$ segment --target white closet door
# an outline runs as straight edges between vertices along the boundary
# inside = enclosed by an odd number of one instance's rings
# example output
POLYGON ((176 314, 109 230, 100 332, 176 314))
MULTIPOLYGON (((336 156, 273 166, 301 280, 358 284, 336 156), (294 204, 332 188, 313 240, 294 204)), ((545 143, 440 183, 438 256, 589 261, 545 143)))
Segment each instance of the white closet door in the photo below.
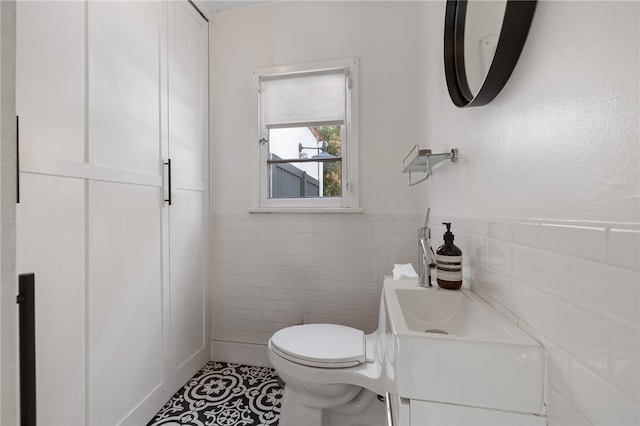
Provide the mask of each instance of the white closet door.
POLYGON ((177 383, 185 383, 209 358, 208 313, 208 230, 208 199, 205 189, 208 128, 207 123, 208 77, 208 30, 207 23, 188 2, 172 2, 170 6, 169 35, 168 101, 169 105, 169 154, 172 162, 173 198, 169 213, 170 221, 170 274, 172 337, 177 383))
POLYGON ((21 128, 22 202, 18 208, 18 272, 36 272, 38 424, 79 425, 145 424, 177 388, 209 360, 208 311, 208 233, 207 157, 208 43, 207 24, 189 3, 145 1, 33 2, 18 2, 18 61, 17 102, 21 128), (173 206, 164 206, 162 154, 173 159, 173 206))
POLYGON ((89 216, 88 351, 89 425, 140 424, 149 420, 166 400, 171 379, 167 377, 168 345, 168 311, 163 308, 168 295, 164 292, 162 275, 163 261, 163 205, 160 118, 161 58, 163 30, 166 34, 166 3, 153 1, 89 1, 88 6, 88 96, 89 114, 88 145, 90 163, 104 174, 89 182, 88 193, 89 216))
POLYGON ((85 205, 84 201, 85 187, 84 180, 27 173, 21 173, 22 198, 17 208, 17 249, 18 269, 20 273, 35 272, 36 338, 37 417, 39 425, 85 425, 85 205))
POLYGON ((161 188, 138 185, 95 181, 89 184, 89 282, 88 292, 89 330, 89 425, 113 425, 122 422, 156 393, 161 391, 165 381, 163 355, 163 343, 161 218, 161 188))

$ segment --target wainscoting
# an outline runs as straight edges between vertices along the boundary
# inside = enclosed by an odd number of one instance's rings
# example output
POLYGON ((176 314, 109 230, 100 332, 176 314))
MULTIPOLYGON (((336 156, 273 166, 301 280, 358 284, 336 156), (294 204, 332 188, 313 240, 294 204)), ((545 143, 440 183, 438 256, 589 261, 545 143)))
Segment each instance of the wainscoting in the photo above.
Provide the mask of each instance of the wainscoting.
POLYGON ((439 245, 444 228, 440 222, 453 222, 454 242, 463 250, 463 265, 464 283, 544 345, 547 352, 547 398, 549 424, 638 424, 639 402, 639 296, 640 231, 637 224, 541 220, 535 219, 447 217, 436 215, 432 218, 434 247, 439 245))

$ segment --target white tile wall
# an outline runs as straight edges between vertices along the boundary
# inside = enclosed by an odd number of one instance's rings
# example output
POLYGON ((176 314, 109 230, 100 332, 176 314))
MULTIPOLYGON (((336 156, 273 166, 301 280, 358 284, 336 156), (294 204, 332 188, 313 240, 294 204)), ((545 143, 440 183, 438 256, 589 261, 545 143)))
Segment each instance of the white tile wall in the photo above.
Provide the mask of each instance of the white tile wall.
POLYGON ((456 242, 463 250, 466 284, 539 340, 547 349, 548 373, 547 405, 550 425, 585 425, 589 424, 626 425, 640 425, 639 367, 640 361, 639 331, 640 327, 640 234, 637 224, 578 223, 570 222, 521 220, 433 217, 434 223, 452 221, 456 242))
POLYGON ((212 339, 218 341, 265 344, 274 332, 281 328, 295 324, 325 322, 347 325, 371 332, 376 328, 383 277, 391 273, 394 263, 414 263, 417 256, 417 230, 423 219, 423 215, 391 214, 229 214, 213 216, 212 317, 212 339))
MULTIPOLYGON (((533 220, 509 220, 432 217, 432 224, 452 220, 456 243, 464 251, 464 283, 539 340, 547 348, 548 376, 547 404, 550 425, 582 424, 640 425, 639 359, 640 265, 640 233, 637 225, 545 222, 533 220)), ((349 215, 215 215, 213 222, 212 317, 213 341, 264 345, 274 331, 292 324, 327 322, 349 325, 369 332, 375 329, 383 277, 391 272, 394 263, 416 262, 416 231, 423 219, 422 215, 367 214, 349 215)), ((434 249, 440 244, 444 227, 437 225, 433 230, 434 249)))

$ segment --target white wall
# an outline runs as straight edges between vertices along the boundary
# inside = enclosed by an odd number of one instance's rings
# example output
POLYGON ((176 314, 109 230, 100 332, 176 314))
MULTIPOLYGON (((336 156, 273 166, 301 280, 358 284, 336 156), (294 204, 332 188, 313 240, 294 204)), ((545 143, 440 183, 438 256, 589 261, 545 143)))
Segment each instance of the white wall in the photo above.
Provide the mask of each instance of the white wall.
POLYGON ((360 57, 360 124, 361 204, 367 211, 389 213, 415 211, 416 201, 406 189, 406 177, 399 173, 404 147, 417 142, 418 103, 419 60, 416 54, 419 48, 418 4, 409 2, 286 2, 229 11, 213 15, 214 46, 213 83, 213 145, 212 168, 215 203, 213 213, 244 213, 251 204, 252 191, 257 185, 257 176, 247 160, 257 161, 258 143, 256 139, 257 123, 257 99, 251 88, 252 70, 258 67, 311 62, 356 56, 360 57))
POLYGON ((464 255, 465 282, 543 342, 548 351, 549 388, 548 393, 550 424, 639 424, 638 341, 639 312, 640 210, 638 122, 639 112, 639 2, 540 1, 526 44, 515 71, 503 90, 491 104, 480 108, 457 109, 448 98, 442 63, 443 2, 426 2, 422 6, 424 69, 422 132, 432 148, 447 150, 456 145, 462 154, 458 164, 441 166, 421 189, 438 220, 450 219, 464 255))
MULTIPOLYGON (((638 116, 638 50, 639 6, 637 2, 540 1, 527 42, 516 70, 498 98, 483 108, 457 109, 446 92, 442 60, 444 2, 284 2, 214 15, 213 117, 212 132, 213 267, 212 274, 214 356, 222 341, 264 344, 275 329, 305 320, 328 320, 371 329, 382 277, 397 262, 415 260, 415 231, 424 214, 425 202, 433 208, 432 224, 451 218, 457 241, 464 251, 465 283, 541 341, 548 351, 548 409, 551 424, 638 424, 638 354, 640 234, 638 116), (361 57, 361 171, 363 215, 250 215, 245 210, 252 205, 257 176, 252 174, 257 148, 255 134, 257 111, 250 83, 254 67, 323 60, 351 56, 361 57), (400 171, 400 161, 415 142, 438 153, 460 148, 460 162, 438 166, 430 180, 410 189, 400 171)), ((434 245, 440 242, 441 229, 434 230, 434 245)))
POLYGON ((407 188, 406 177, 400 173, 405 150, 418 141, 419 95, 419 3, 371 2, 282 2, 213 14, 213 33, 212 152, 211 156, 213 240, 212 290, 213 340, 265 344, 273 332, 282 327, 303 322, 331 321, 352 325, 371 331, 375 328, 382 277, 391 271, 394 264, 414 260, 416 230, 419 219, 419 198, 407 188), (253 68, 353 57, 360 57, 360 202, 365 212, 361 214, 249 214, 258 184, 257 94, 251 90, 253 68))

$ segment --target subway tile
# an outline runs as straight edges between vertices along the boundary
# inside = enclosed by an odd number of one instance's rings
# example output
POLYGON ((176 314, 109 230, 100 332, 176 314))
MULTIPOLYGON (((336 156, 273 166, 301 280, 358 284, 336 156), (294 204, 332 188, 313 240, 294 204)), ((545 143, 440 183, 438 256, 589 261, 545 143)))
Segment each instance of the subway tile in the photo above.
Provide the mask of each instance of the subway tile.
POLYGON ((233 276, 226 276, 233 285, 249 287, 259 287, 265 289, 273 287, 274 281, 274 277, 264 276, 238 275, 233 276))
POLYGON ((405 235, 407 232, 406 224, 402 221, 399 220, 394 222, 378 222, 373 225, 372 233, 385 235, 383 234, 400 235, 405 235))
POLYGON ((307 275, 308 279, 312 280, 321 281, 326 281, 331 279, 331 269, 329 268, 315 268, 307 271, 307 275))
POLYGON ((263 315, 263 319, 266 321, 273 322, 285 322, 284 319, 285 312, 275 311, 265 311, 263 315))
POLYGON ((570 404, 565 397, 553 388, 549 388, 547 392, 548 405, 547 412, 547 424, 550 426, 590 426, 591 424, 574 408, 570 404))
POLYGON ((314 250, 315 246, 318 244, 319 240, 318 234, 311 232, 301 232, 295 233, 286 231, 283 233, 275 233, 263 234, 269 238, 265 242, 279 243, 292 245, 303 248, 307 251, 314 250))
POLYGON ((338 269, 349 269, 374 270, 374 262, 371 258, 361 257, 356 257, 352 255, 348 257, 337 257, 333 256, 326 259, 321 265, 317 265, 325 268, 338 269))
POLYGON ((364 318, 376 320, 378 318, 379 314, 379 304, 375 306, 364 306, 363 309, 363 316, 364 318))
POLYGON ((264 294, 262 288, 239 286, 216 286, 213 290, 214 294, 221 296, 241 297, 256 298, 262 298, 264 294))
POLYGON ((516 276, 520 281, 546 292, 553 294, 563 299, 568 300, 570 295, 569 278, 569 258, 565 256, 552 253, 547 251, 523 247, 518 251, 515 259, 516 265, 516 276))
MULTIPOLYGON (((523 327, 526 325, 524 322, 520 321, 518 317, 514 313, 510 311, 500 302, 486 296, 481 293, 477 293, 480 297, 494 309, 509 321, 516 325, 523 327)), ((530 331, 525 330, 528 334, 533 335, 530 331)))
POLYGON ((636 271, 640 269, 640 231, 636 230, 617 229, 613 228, 608 231, 608 251, 607 258, 609 264, 632 269, 636 271))
POLYGON ((323 303, 318 305, 318 314, 322 315, 331 316, 335 316, 335 317, 339 316, 344 315, 343 309, 343 305, 335 304, 329 304, 323 303))
POLYGON ((539 226, 537 223, 529 222, 518 222, 514 223, 513 236, 513 242, 525 246, 537 248, 538 246, 538 238, 539 240, 538 232, 539 226))
POLYGON ((355 294, 353 298, 353 303, 357 305, 370 306, 375 306, 377 310, 380 300, 380 295, 374 294, 355 294))
POLYGON ((335 292, 323 291, 308 291, 306 301, 313 303, 332 303, 353 304, 355 300, 355 296, 352 294, 335 292))
POLYGON ((306 268, 311 268, 321 266, 326 266, 319 264, 319 260, 317 256, 301 255, 291 257, 290 263, 292 266, 306 268))
POLYGON ((390 259, 378 259, 373 261, 373 269, 379 271, 385 271, 389 272, 392 271, 395 263, 401 264, 410 263, 414 266, 414 270, 416 265, 415 261, 411 262, 405 258, 397 257, 397 261, 390 259))
POLYGON ((552 387, 558 392, 568 398, 570 394, 569 365, 570 356, 568 352, 550 340, 543 336, 537 335, 538 339, 544 347, 546 352, 548 385, 552 387))
POLYGON ((215 324, 216 324, 215 330, 216 329, 233 329, 233 319, 231 318, 216 318, 215 324))
MULTIPOLYGON (((487 266, 487 241, 485 237, 468 234, 461 234, 456 244, 462 250, 462 259, 463 277, 473 280, 475 271, 485 270, 487 266)), ((437 247, 434 246, 434 251, 437 251, 437 247)))
MULTIPOLYGON (((476 224, 479 219, 467 217, 459 217, 435 215, 432 214, 430 221, 430 227, 432 228, 432 232, 436 232, 436 228, 438 233, 442 234, 445 229, 443 225, 440 225, 444 222, 451 222, 453 230, 460 232, 472 233, 476 224)), ((420 221, 421 227, 424 222, 424 216, 420 221)), ((432 237, 436 236, 438 234, 432 234, 432 237)))
POLYGON ((547 420, 549 426, 589 426, 592 424, 587 420, 569 403, 565 397, 553 388, 548 388, 548 399, 547 420))
POLYGON ((636 401, 640 400, 639 391, 640 385, 639 380, 640 368, 639 370, 640 346, 640 342, 637 334, 630 334, 620 330, 614 330, 612 338, 612 355, 613 383, 617 386, 630 397, 636 401))
POLYGON ((506 279, 502 288, 502 303, 506 308, 520 319, 535 328, 539 328, 541 319, 540 315, 541 309, 541 292, 535 288, 520 282, 514 279, 506 279))
POLYGON ((514 223, 505 221, 489 221, 488 226, 487 237, 494 239, 505 241, 513 241, 514 223))
POLYGON ((489 239, 487 243, 487 250, 486 267, 494 271, 513 277, 515 276, 515 264, 512 259, 513 251, 513 244, 502 241, 489 239))
POLYGON ((307 314, 314 314, 318 313, 319 309, 319 304, 317 303, 301 302, 295 302, 295 311, 303 314, 303 316, 307 314))
POLYGON ((284 227, 283 232, 287 233, 300 234, 312 232, 329 232, 331 228, 330 224, 325 222, 307 221, 288 221, 284 227))
POLYGON ((275 300, 284 299, 286 291, 283 289, 273 288, 275 289, 268 289, 267 291, 263 292, 263 298, 269 300, 275 300))
MULTIPOLYGON (((473 257, 472 239, 475 237, 472 234, 460 233, 455 236, 454 243, 461 250, 463 254, 463 263, 470 261, 473 257)), ((435 253, 444 243, 442 238, 432 239, 432 248, 435 253)))
POLYGON ((225 306, 216 306, 213 310, 213 316, 216 320, 219 319, 225 320, 232 319, 239 319, 262 320, 263 318, 263 311, 261 311, 250 309, 243 309, 233 308, 225 306))
POLYGON ((313 291, 322 291, 325 287, 327 280, 305 279, 294 279, 290 280, 295 284, 289 288, 294 289, 308 291, 306 292, 313 291))
POLYGON ((334 281, 329 281, 323 284, 323 288, 328 291, 342 292, 347 293, 365 293, 367 280, 359 281, 342 281, 338 279, 334 281))
MULTIPOLYGON (((285 290, 283 296, 278 299, 280 299, 286 301, 306 301, 307 299, 307 295, 308 291, 303 290, 299 289, 294 289, 296 290, 285 290)), ((267 293, 266 291, 265 294, 267 293)))
POLYGON ((542 224, 539 228, 539 248, 576 257, 598 261, 603 263, 607 261, 607 245, 606 230, 603 228, 548 224, 542 224))
POLYGON ((588 313, 578 309, 561 300, 549 295, 541 295, 541 316, 540 331, 545 335, 601 376, 610 379, 610 353, 611 329, 605 321, 588 313))
POLYGON ((309 276, 309 269, 301 268, 290 267, 286 266, 288 267, 284 267, 284 272, 283 276, 286 278, 301 280, 306 280, 309 276))
POLYGON ((473 290, 479 290, 492 299, 496 301, 501 301, 503 278, 500 273, 482 268, 478 270, 474 278, 472 285, 473 290))
POLYGON ((272 334, 269 332, 260 332, 245 330, 240 330, 232 328, 214 328, 212 334, 212 339, 230 342, 252 343, 266 345, 272 334))
POLYGON ((472 227, 471 232, 476 235, 485 237, 488 236, 490 228, 489 220, 482 218, 473 218, 472 221, 472 227))
POLYGON ((273 310, 285 312, 297 312, 297 305, 295 301, 279 300, 280 301, 275 301, 275 305, 273 308, 273 310))
POLYGON ((329 323, 343 325, 356 328, 362 330, 366 333, 370 333, 376 330, 377 326, 377 319, 368 319, 330 315, 310 314, 304 316, 304 324, 323 323, 329 323))
POLYGON ((640 279, 638 271, 631 270, 579 259, 571 259, 571 275, 572 297, 575 301, 615 322, 621 322, 636 330, 638 329, 640 321, 640 279))
POLYGON ((303 313, 299 312, 294 312, 272 311, 265 311, 263 317, 264 321, 275 323, 285 323, 291 325, 297 325, 302 324, 303 313))
POLYGON ((346 221, 342 222, 333 222, 331 225, 331 233, 338 234, 358 234, 363 235, 372 234, 375 228, 373 223, 367 222, 361 222, 346 221))
POLYGON ((283 322, 290 325, 298 325, 302 324, 303 320, 303 313, 299 312, 283 312, 283 316, 284 316, 283 320, 278 322, 283 322))
POLYGON ((367 283, 365 292, 368 294, 374 294, 379 296, 382 294, 383 280, 377 279, 377 280, 367 283))
POLYGON ((571 397, 572 404, 591 424, 604 425, 638 425, 640 421, 639 415, 640 407, 638 403, 622 393, 611 384, 600 377, 584 365, 572 359, 570 365, 571 397))
MULTIPOLYGON (((332 270, 331 277, 333 281, 338 281, 357 282, 359 283, 372 281, 375 277, 374 276, 374 271, 370 270, 340 269, 342 270, 332 270)), ((361 292, 363 291, 353 289, 357 292, 361 292)))
POLYGON ((410 244, 414 241, 416 241, 416 237, 410 238, 404 235, 376 234, 368 235, 367 242, 375 247, 397 247, 404 246, 410 244))

